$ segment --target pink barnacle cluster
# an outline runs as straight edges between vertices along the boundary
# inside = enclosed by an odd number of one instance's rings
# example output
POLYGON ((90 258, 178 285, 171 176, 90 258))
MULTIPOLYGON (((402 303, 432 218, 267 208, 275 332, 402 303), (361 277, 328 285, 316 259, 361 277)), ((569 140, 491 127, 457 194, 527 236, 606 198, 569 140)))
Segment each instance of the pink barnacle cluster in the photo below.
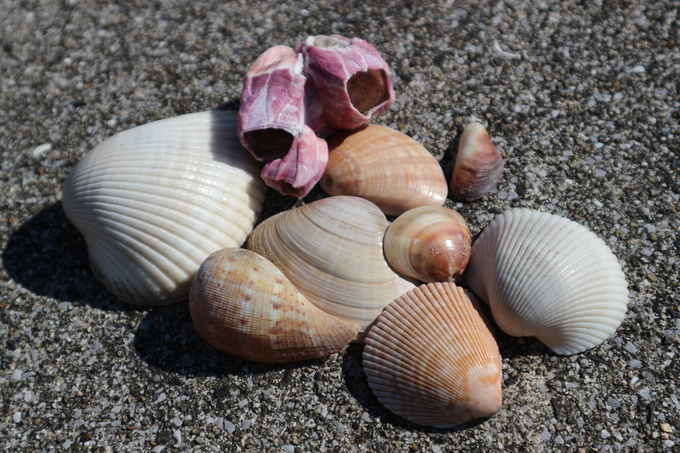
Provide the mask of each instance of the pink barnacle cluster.
POLYGON ((371 117, 388 109, 395 100, 389 67, 372 45, 359 38, 348 39, 337 35, 325 36, 311 36, 295 47, 275 46, 261 54, 245 76, 238 119, 238 132, 241 143, 256 159, 266 162, 261 175, 266 184, 285 195, 304 197, 321 178, 328 160, 328 148, 325 138, 338 129, 354 129, 368 122, 371 117))

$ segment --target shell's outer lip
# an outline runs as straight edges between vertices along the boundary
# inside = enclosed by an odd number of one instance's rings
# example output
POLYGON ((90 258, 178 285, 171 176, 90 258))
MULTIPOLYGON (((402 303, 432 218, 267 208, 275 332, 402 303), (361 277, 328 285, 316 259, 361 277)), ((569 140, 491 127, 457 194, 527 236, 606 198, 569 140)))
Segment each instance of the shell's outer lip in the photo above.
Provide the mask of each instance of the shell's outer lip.
POLYGON ((495 321, 504 332, 516 336, 535 336, 556 353, 566 355, 578 353, 598 345, 614 333, 625 316, 628 299, 627 283, 617 259, 607 245, 587 228, 563 217, 528 209, 512 209, 496 217, 482 233, 473 245, 467 280, 472 290, 490 305, 495 321))

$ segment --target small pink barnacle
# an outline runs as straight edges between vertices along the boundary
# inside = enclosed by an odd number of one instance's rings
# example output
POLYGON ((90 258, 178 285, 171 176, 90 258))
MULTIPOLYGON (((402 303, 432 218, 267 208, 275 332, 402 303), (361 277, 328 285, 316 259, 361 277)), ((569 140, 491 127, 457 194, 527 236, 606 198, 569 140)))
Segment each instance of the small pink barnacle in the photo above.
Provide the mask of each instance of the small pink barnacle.
POLYGON ((284 157, 269 161, 262 170, 262 177, 267 185, 275 189, 281 194, 294 196, 300 198, 304 197, 316 184, 324 173, 328 160, 328 146, 326 141, 316 136, 312 129, 306 126, 304 130, 295 137, 289 150, 284 157))
POLYGON ((368 122, 371 117, 388 109, 395 102, 395 94, 392 86, 389 66, 379 54, 375 47, 360 38, 349 39, 336 35, 328 36, 321 35, 308 37, 306 41, 297 45, 294 49, 304 56, 304 71, 310 82, 307 88, 308 103, 315 106, 308 111, 307 122, 319 135, 324 136, 332 129, 354 129, 368 122))
POLYGON ((288 46, 275 46, 261 54, 245 75, 241 98, 241 102, 238 117, 238 135, 243 146, 258 160, 267 161, 285 156, 295 139, 305 128, 305 110, 304 89, 306 78, 302 73, 302 56, 288 46))
POLYGON ((262 177, 266 184, 283 194, 304 197, 319 180, 325 168, 328 158, 328 150, 326 142, 320 138, 305 124, 306 106, 304 97, 306 78, 302 73, 302 55, 285 46, 275 46, 264 52, 255 62, 245 76, 238 118, 238 135, 243 146, 257 159, 267 162, 262 171, 262 177))

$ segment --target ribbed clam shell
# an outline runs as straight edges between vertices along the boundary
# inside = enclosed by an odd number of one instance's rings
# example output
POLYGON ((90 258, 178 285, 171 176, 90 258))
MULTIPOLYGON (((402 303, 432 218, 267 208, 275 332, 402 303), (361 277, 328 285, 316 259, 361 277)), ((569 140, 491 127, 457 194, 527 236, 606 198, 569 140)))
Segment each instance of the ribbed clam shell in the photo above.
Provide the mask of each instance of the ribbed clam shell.
POLYGON ((414 284, 392 271, 383 256, 383 239, 388 223, 384 215, 373 203, 357 197, 339 196, 322 199, 295 209, 283 212, 271 217, 256 227, 250 237, 247 247, 273 262, 312 303, 327 313, 358 324, 364 329, 379 315, 383 307, 402 294, 413 288, 414 284))
POLYGON ((464 129, 459 142, 458 151, 452 174, 450 187, 453 196, 458 199, 470 201, 480 198, 487 193, 495 191, 504 169, 504 160, 492 141, 485 127, 479 123, 469 123, 464 129))
POLYGON ((325 313, 312 305, 272 263, 255 253, 244 249, 232 248, 218 250, 210 255, 201 265, 191 287, 189 306, 193 323, 197 331, 209 344, 226 353, 249 360, 267 363, 284 363, 319 358, 340 351, 352 341, 359 330, 358 325, 344 321, 325 313))
POLYGON ((482 313, 470 293, 452 283, 429 283, 410 291, 387 306, 367 335, 363 355, 364 370, 368 378, 368 383, 382 405, 394 413, 414 423, 439 427, 450 427, 479 418, 491 416, 500 409, 502 400, 501 389, 502 370, 499 349, 482 313))
POLYGON ((470 234, 466 220, 457 212, 444 206, 422 206, 408 211, 397 218, 387 229, 384 240, 384 252, 387 260, 398 272, 425 282, 458 280, 465 269, 469 260, 471 248, 470 234))
POLYGON ((213 111, 190 114, 154 122, 119 133, 104 141, 83 157, 70 173, 63 187, 62 204, 67 217, 80 231, 86 240, 92 268, 98 280, 119 298, 129 303, 151 305, 171 303, 186 299, 192 279, 203 260, 212 252, 223 247, 240 246, 251 231, 263 201, 266 189, 259 176, 260 166, 240 145, 236 133, 236 114, 228 111, 213 111))
POLYGON ((409 136, 390 128, 372 124, 353 131, 341 131, 328 138, 329 150, 329 160, 325 171, 319 183, 323 190, 330 195, 351 195, 365 198, 373 202, 388 215, 396 216, 416 207, 426 205, 443 205, 448 192, 448 188, 444 174, 437 160, 421 145, 409 136))
POLYGON ((512 336, 534 336, 558 354, 576 354, 598 345, 614 333, 624 318, 628 299, 627 282, 616 257, 605 243, 586 227, 560 216, 528 209, 512 209, 496 217, 485 229, 473 245, 467 279, 470 288, 490 305, 494 319, 502 330, 512 336))

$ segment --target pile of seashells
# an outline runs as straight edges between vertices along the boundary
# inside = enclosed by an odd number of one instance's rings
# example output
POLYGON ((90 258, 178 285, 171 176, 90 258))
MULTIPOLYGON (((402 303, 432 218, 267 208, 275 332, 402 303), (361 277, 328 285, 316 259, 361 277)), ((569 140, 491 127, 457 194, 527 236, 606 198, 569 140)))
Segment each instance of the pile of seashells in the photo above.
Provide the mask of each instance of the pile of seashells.
POLYGON ((473 294, 489 304, 494 321, 504 332, 516 336, 534 336, 558 354, 575 354, 597 345, 614 333, 626 314, 627 282, 615 256, 602 240, 583 226, 562 217, 528 209, 511 209, 493 219, 472 246, 467 222, 459 213, 443 206, 448 194, 469 202, 494 189, 503 172, 503 160, 482 124, 472 123, 462 133, 450 187, 437 160, 416 141, 396 130, 366 123, 394 102, 388 67, 373 46, 357 38, 315 36, 294 48, 276 46, 259 57, 245 77, 240 112, 209 111, 162 120, 116 134, 88 153, 71 172, 63 188, 62 202, 66 215, 85 237, 94 276, 117 297, 132 304, 151 305, 167 304, 187 300, 195 329, 208 343, 229 354, 256 362, 279 363, 318 358, 340 351, 351 342, 364 342, 363 362, 368 381, 378 400, 390 411, 416 424, 448 427, 493 414, 501 407, 501 358, 490 325, 473 294), (317 182, 330 196, 271 217, 254 227, 265 196, 265 183, 285 194, 304 196, 317 182), (465 271, 471 292, 456 285, 465 271))

